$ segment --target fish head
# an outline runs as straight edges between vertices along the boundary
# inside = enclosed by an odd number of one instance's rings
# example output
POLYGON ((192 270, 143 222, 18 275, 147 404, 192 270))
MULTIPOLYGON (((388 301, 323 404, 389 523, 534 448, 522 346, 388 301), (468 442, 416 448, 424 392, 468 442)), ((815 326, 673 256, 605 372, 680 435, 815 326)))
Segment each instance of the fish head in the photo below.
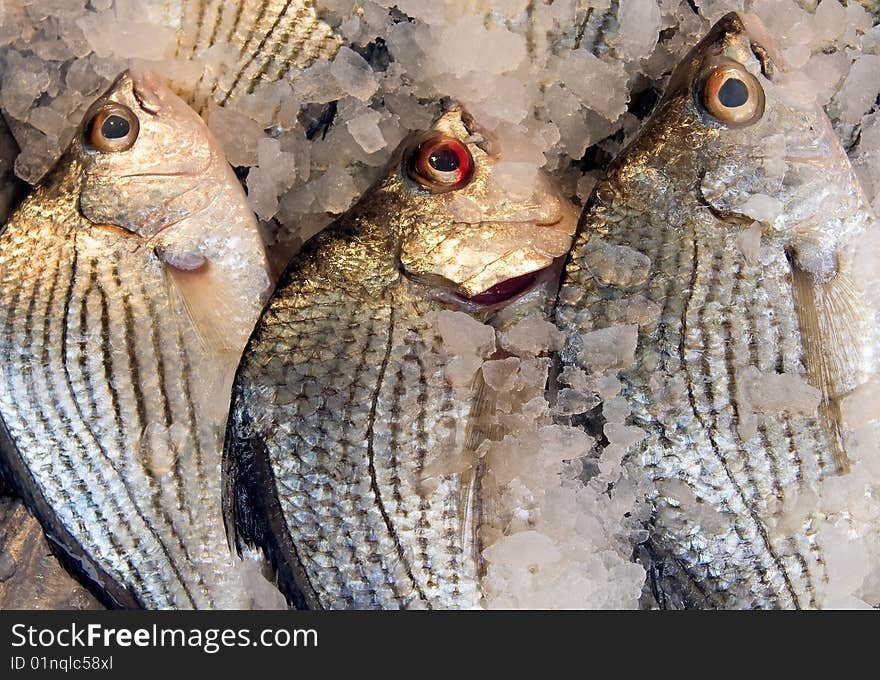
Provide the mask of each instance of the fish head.
POLYGON ((722 18, 676 69, 657 111, 635 145, 636 152, 657 156, 651 164, 661 175, 683 177, 694 186, 698 203, 712 211, 722 224, 741 226, 760 222, 764 238, 787 244, 798 243, 801 250, 827 253, 864 226, 854 224, 850 217, 863 202, 858 184, 829 119, 816 97, 817 89, 806 75, 789 67, 760 18, 749 14, 731 13, 722 18))
POLYGON ((102 97, 90 108, 74 140, 71 151, 80 161, 82 177, 79 205, 81 214, 92 223, 115 225, 146 239, 200 210, 213 198, 207 188, 223 158, 216 145, 206 137, 207 129, 200 117, 151 72, 131 70, 122 74, 102 97))
MULTIPOLYGON (((88 112, 67 154, 79 174, 78 212, 101 234, 110 231, 112 243, 118 243, 121 234, 138 244, 133 250, 140 266, 160 267, 205 344, 218 352, 241 351, 272 285, 269 267, 256 219, 249 207, 241 185, 202 118, 152 72, 131 70, 122 74, 88 112)), ((107 246, 99 239, 99 249, 107 246)))
POLYGON ((530 289, 551 270, 556 270, 570 246, 578 218, 573 206, 562 196, 544 172, 534 165, 505 161, 504 149, 461 108, 455 107, 443 114, 429 130, 419 133, 404 143, 389 172, 379 188, 385 219, 396 225, 399 236, 399 268, 410 280, 430 286, 436 295, 479 307, 500 305, 530 289))
MULTIPOLYGON (((873 291, 877 261, 871 247, 880 231, 810 78, 787 64, 764 25, 754 15, 731 13, 722 18, 676 68, 654 114, 598 185, 591 216, 617 213, 652 214, 652 223, 700 240, 705 251, 735 248, 748 260, 738 244, 745 228, 761 235, 754 251, 754 268, 745 276, 760 277, 774 268, 787 271, 788 292, 771 293, 769 299, 790 301, 798 317, 804 364, 811 385, 819 390, 828 405, 877 375, 877 301, 873 291)), ((838 406, 826 406, 834 458, 842 471, 848 465, 839 434, 843 430, 838 406)), ((597 229, 614 229, 599 219, 597 229)))

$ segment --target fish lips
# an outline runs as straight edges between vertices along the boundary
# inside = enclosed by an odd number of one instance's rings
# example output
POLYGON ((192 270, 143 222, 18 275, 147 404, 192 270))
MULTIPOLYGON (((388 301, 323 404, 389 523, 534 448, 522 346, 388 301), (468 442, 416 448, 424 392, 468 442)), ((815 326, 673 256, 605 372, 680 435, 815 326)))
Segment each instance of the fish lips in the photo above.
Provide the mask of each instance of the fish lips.
POLYGON ((553 258, 551 265, 500 281, 484 291, 470 295, 454 282, 436 275, 418 275, 409 273, 401 267, 402 274, 409 279, 428 288, 427 297, 452 307, 468 312, 493 312, 504 308, 535 291, 544 288, 548 290, 558 285, 565 257, 553 258))
POLYGON ((472 224, 451 222, 424 229, 419 237, 403 241, 398 257, 399 267, 408 277, 446 289, 453 290, 462 298, 481 304, 494 304, 505 300, 528 288, 536 273, 552 266, 557 259, 565 256, 571 246, 576 220, 564 213, 557 218, 546 222, 526 221, 494 221, 472 224))

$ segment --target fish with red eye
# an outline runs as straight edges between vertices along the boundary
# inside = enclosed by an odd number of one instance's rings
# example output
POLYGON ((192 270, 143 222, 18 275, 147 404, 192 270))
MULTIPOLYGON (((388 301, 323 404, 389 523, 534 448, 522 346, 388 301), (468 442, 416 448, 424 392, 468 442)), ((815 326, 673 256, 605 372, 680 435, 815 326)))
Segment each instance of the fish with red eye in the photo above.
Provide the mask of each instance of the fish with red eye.
MULTIPOLYGON (((465 144, 452 137, 440 136, 425 140, 408 155, 408 173, 412 179, 433 193, 441 193, 462 188, 468 184, 473 177, 474 165, 472 156, 465 144)), ((482 306, 498 305, 520 294, 532 286, 536 279, 535 273, 530 273, 501 282, 479 294, 469 297, 460 293, 455 294, 457 298, 482 306)))
POLYGON ((408 155, 407 170, 410 177, 424 188, 434 193, 442 193, 462 188, 471 181, 474 171, 474 164, 472 156, 466 145, 455 138, 444 136, 435 136, 424 141, 408 155))
MULTIPOLYGON (((407 154, 406 166, 408 175, 422 187, 433 193, 443 193, 464 188, 473 178, 475 169, 473 158, 466 144, 453 137, 435 135, 423 141, 407 154)), ((468 296, 457 291, 453 294, 457 299, 483 307, 496 306, 520 295, 533 286, 541 270, 499 282, 487 290, 473 296, 468 296)))

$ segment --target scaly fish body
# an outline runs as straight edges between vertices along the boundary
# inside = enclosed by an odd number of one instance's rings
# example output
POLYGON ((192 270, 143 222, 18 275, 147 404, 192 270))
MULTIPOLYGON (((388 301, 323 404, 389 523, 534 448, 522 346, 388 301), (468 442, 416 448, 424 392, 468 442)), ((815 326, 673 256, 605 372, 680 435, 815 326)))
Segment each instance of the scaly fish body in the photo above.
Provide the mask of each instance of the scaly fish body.
POLYGON ((210 50, 227 47, 237 54, 228 66, 218 72, 206 71, 192 92, 186 94, 200 111, 210 100, 222 105, 228 100, 251 93, 259 82, 279 80, 291 69, 304 68, 315 61, 332 59, 343 42, 325 22, 318 17, 313 0, 241 0, 232 4, 221 0, 166 0, 165 17, 168 25, 176 30, 178 35, 176 56, 183 59, 210 58, 210 50))
POLYGON ((456 110, 442 116, 426 139, 394 162, 388 175, 347 214, 316 237, 291 261, 246 350, 234 384, 227 448, 237 487, 235 513, 244 539, 262 544, 273 558, 283 590, 295 606, 326 608, 471 608, 480 602, 476 521, 479 514, 479 474, 474 472, 475 450, 483 437, 480 399, 462 398, 449 381, 450 362, 439 338, 434 314, 446 309, 467 309, 476 319, 503 323, 529 311, 547 310, 554 260, 566 251, 574 225, 573 213, 539 174, 527 198, 506 203, 491 197, 490 178, 496 159, 482 148, 479 134, 456 110), (440 178, 447 185, 425 189, 407 171, 438 138, 436 158, 448 163, 452 152, 471 155, 474 175, 440 178), (517 289, 501 289, 541 269, 537 282, 500 312, 517 289), (458 208, 470 213, 460 221, 454 216, 458 208))
POLYGON ((561 285, 555 319, 568 336, 562 364, 592 371, 597 332, 624 324, 639 324, 634 359, 620 374, 634 423, 645 431, 645 438, 629 455, 654 484, 650 550, 657 558, 653 584, 675 582, 674 593, 655 586, 660 604, 738 608, 803 608, 823 605, 827 574, 812 515, 792 509, 799 500, 809 499, 824 478, 846 470, 849 461, 840 404, 854 389, 876 375, 877 330, 858 264, 857 242, 875 228, 847 161, 822 110, 808 97, 797 97, 802 81, 787 80, 785 68, 757 19, 728 14, 680 64, 656 112, 599 185, 586 212, 561 285), (770 206, 760 224, 746 215, 756 213, 754 200, 770 206), (721 89, 730 77, 738 81, 721 95, 721 89))
POLYGON ((270 286, 263 247, 241 188, 198 116, 150 74, 125 75, 97 102, 64 157, 12 216, 0 238, 0 371, 0 412, 4 426, 4 457, 21 494, 71 568, 102 593, 107 604, 150 608, 248 606, 251 597, 228 547, 221 508, 220 457, 228 390, 234 365, 270 286))

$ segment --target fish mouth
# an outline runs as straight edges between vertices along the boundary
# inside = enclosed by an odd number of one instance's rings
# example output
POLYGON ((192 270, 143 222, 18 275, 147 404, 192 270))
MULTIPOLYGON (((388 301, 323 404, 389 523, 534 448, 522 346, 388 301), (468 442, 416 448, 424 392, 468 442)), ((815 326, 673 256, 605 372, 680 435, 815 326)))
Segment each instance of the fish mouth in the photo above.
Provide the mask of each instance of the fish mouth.
POLYGON ((571 247, 575 221, 555 216, 538 222, 531 220, 488 221, 477 223, 450 223, 424 239, 412 239, 404 242, 398 255, 398 268, 408 278, 438 288, 452 291, 458 294, 457 298, 478 305, 496 304, 522 293, 546 269, 552 267, 557 259, 566 255, 571 247))
POLYGON ((127 173, 119 175, 120 178, 169 178, 173 177, 192 178, 202 175, 207 169, 209 164, 206 163, 204 167, 184 170, 155 171, 149 172, 127 173))
POLYGON ((493 312, 503 308, 556 280, 560 276, 565 257, 558 257, 548 266, 508 278, 495 284, 486 290, 470 295, 459 286, 450 281, 432 277, 432 281, 421 280, 424 283, 433 284, 428 294, 429 298, 468 312, 493 312))
POLYGON ((494 285, 485 291, 471 296, 467 296, 457 291, 455 295, 466 302, 483 307, 492 306, 511 300, 532 287, 542 269, 502 281, 494 285))

